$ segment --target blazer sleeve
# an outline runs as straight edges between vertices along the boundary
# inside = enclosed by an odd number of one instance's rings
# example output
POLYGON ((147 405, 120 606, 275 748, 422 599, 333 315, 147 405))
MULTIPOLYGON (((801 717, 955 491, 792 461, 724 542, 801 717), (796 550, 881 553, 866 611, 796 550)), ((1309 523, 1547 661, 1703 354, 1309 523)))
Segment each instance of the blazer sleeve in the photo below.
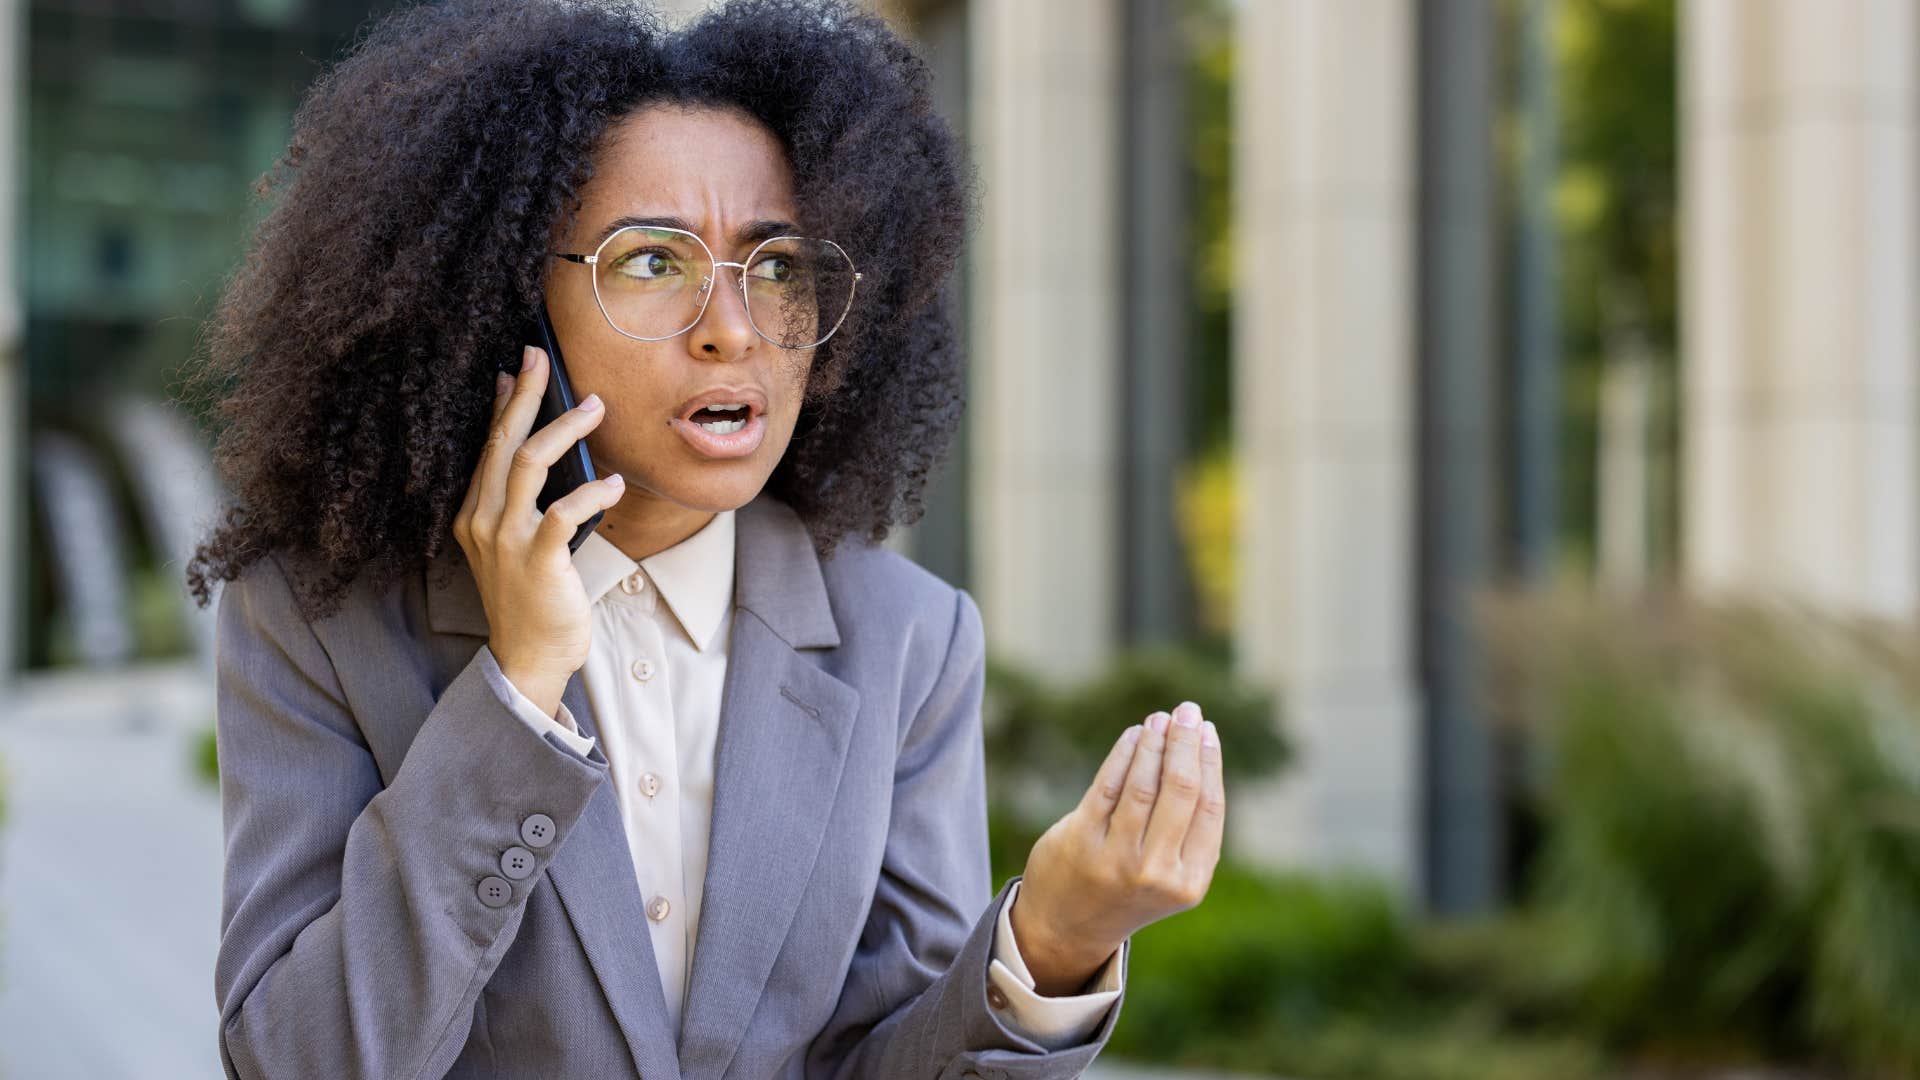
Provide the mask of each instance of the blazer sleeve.
MULTIPOLYGON (((929 695, 905 733, 896 763, 889 832, 873 903, 834 1012, 808 1050, 806 1076, 811 1080, 1064 1080, 1079 1076, 1110 1038, 1124 1002, 1124 985, 1090 1037, 1053 1050, 1029 1037, 989 1000, 989 971, 999 914, 1019 875, 991 894, 981 716, 984 670, 983 634, 977 606, 965 590, 956 590, 956 610, 942 668, 929 695)), ((1120 949, 1123 963, 1130 939, 1120 949)))
POLYGON ((278 557, 269 554, 221 590, 216 626, 216 740, 226 857, 214 988, 220 1012, 218 1051, 229 1080, 323 1076, 335 1080, 411 1080, 445 1075, 470 1033, 477 997, 516 935, 529 896, 607 771, 603 755, 582 756, 518 718, 484 646, 445 689, 422 723, 404 759, 386 786, 321 640, 297 610, 278 557), (515 846, 533 854, 531 870, 509 878, 503 854, 515 846))

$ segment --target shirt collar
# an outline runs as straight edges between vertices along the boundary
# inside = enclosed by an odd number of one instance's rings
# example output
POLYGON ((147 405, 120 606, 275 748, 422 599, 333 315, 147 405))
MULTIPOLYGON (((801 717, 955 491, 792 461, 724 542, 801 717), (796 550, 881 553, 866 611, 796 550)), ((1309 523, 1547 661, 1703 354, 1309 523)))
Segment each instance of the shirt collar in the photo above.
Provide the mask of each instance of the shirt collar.
POLYGON ((705 651, 722 622, 733 597, 735 538, 734 510, 718 512, 706 526, 677 544, 637 562, 597 532, 590 533, 574 553, 573 561, 590 602, 598 602, 637 568, 642 568, 698 650, 705 651))

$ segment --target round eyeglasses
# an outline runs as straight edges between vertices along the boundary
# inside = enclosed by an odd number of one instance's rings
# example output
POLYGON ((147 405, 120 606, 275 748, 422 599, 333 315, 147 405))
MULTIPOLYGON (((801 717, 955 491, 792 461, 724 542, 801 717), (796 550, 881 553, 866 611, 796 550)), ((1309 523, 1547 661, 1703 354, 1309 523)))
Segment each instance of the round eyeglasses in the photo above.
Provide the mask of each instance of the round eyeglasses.
POLYGON ((748 320, 760 337, 784 349, 807 349, 820 345, 838 329, 849 310, 860 275, 840 245, 828 240, 794 236, 773 236, 758 243, 743 262, 716 261, 700 236, 677 228, 628 225, 614 231, 591 254, 555 253, 557 257, 591 266, 596 301, 610 325, 622 335, 645 341, 664 340, 688 331, 697 323, 711 298, 718 267, 735 268, 748 320))

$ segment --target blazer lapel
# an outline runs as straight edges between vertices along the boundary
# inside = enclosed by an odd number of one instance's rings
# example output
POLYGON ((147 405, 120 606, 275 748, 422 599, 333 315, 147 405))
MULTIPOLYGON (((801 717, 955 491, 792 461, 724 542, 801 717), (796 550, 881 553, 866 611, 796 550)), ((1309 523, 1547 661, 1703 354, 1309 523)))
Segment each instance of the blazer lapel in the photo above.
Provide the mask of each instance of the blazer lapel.
MULTIPOLYGON (((610 782, 602 782, 546 869, 546 876, 576 932, 644 1080, 673 1080, 680 1076, 675 1039, 669 1024, 659 973, 618 802, 610 782)), ((426 589, 429 626, 437 632, 485 637, 489 628, 469 570, 460 569, 445 587, 426 589)), ((579 672, 573 673, 562 697, 583 733, 598 738, 597 722, 579 672)))
POLYGON ((722 1080, 743 1039, 797 910, 801 889, 810 878, 835 797, 859 705, 858 691, 824 671, 803 651, 839 645, 823 577, 804 526, 790 509, 763 496, 737 512, 735 610, 716 744, 714 803, 701 911, 679 1041, 679 1063, 686 1080, 722 1080))

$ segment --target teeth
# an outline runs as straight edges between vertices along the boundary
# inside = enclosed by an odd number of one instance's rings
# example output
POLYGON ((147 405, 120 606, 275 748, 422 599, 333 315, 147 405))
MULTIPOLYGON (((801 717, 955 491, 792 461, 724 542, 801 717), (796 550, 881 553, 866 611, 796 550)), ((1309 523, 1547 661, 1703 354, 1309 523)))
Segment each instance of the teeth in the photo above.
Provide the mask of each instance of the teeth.
POLYGON ((709 432, 723 435, 737 432, 745 426, 745 420, 704 422, 699 425, 709 432))
POLYGON ((736 411, 747 408, 743 403, 735 403, 731 404, 718 404, 706 407, 716 411, 736 411))

